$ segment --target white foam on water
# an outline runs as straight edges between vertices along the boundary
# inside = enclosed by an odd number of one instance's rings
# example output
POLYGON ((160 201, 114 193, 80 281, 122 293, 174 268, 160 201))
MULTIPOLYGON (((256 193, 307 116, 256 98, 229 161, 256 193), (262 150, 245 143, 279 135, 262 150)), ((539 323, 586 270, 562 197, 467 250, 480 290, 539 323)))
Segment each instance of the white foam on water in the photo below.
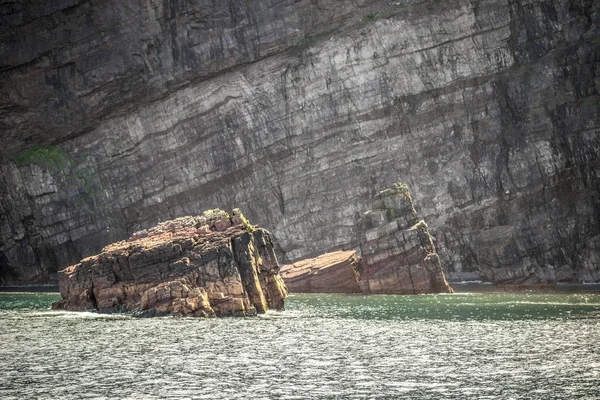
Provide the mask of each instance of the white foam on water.
POLYGON ((106 314, 94 312, 86 311, 81 312, 71 311, 48 311, 44 312, 41 312, 29 314, 32 316, 53 316, 65 318, 81 318, 104 319, 129 319, 133 316, 126 314, 106 314))

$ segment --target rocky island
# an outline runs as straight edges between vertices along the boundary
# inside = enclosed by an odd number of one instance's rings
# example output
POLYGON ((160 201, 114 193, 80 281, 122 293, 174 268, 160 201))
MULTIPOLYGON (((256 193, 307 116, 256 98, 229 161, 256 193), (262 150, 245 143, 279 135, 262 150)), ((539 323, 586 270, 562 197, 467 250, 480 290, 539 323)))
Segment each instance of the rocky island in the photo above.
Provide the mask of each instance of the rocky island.
POLYGON ((216 316, 243 316, 263 313, 270 309, 283 309, 287 291, 279 273, 279 265, 274 251, 271 235, 267 230, 251 226, 238 209, 234 209, 231 215, 220 209, 206 211, 198 217, 183 217, 161 223, 153 228, 138 232, 128 239, 106 246, 100 254, 86 258, 79 263, 59 272, 61 300, 53 304, 54 309, 78 311, 91 310, 103 312, 133 311, 140 316, 171 315, 209 317, 216 316))
POLYGON ((434 244, 426 223, 418 218, 408 186, 397 183, 374 196, 372 209, 364 213, 358 222, 357 230, 360 236, 360 256, 354 251, 340 251, 324 254, 318 257, 302 260, 282 267, 281 274, 291 292, 335 293, 339 292, 371 294, 408 294, 431 293, 449 293, 453 291, 447 282, 434 244))

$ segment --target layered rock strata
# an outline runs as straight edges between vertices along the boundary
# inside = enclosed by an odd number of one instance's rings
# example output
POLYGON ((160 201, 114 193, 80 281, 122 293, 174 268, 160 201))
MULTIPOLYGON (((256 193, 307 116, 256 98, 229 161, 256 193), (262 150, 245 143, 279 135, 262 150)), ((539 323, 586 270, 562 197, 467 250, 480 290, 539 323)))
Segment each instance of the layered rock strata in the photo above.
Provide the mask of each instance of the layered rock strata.
POLYGON ((297 293, 359 293, 361 292, 358 282, 360 275, 360 259, 355 251, 338 251, 321 255, 315 258, 311 258, 298 261, 292 264, 284 265, 281 269, 281 276, 290 292, 297 293))
POLYGON ((424 221, 418 219, 409 190, 406 185, 395 184, 395 185, 379 193, 374 197, 373 208, 365 213, 359 221, 362 264, 359 284, 363 293, 386 294, 448 293, 453 291, 446 281, 432 238, 424 221))
POLYGON ((60 271, 60 292, 63 299, 53 305, 54 309, 78 311, 93 310, 103 312, 134 311, 138 314, 148 316, 169 314, 183 316, 242 316, 263 313, 269 309, 282 309, 287 292, 279 273, 279 266, 274 252, 272 238, 268 231, 250 226, 237 208, 231 216, 221 210, 210 210, 197 217, 184 217, 162 223, 153 228, 135 233, 130 239, 106 246, 100 254, 84 259, 79 263, 60 271))
POLYGON ((0 283, 47 282, 59 270, 138 230, 202 209, 245 204, 247 217, 273 232, 281 260, 288 262, 358 245, 355 221, 377 192, 398 180, 408 183, 437 241, 438 252, 450 277, 512 283, 600 280, 600 1, 590 0, 447 0, 443 1, 285 0, 246 1, 88 0, 35 1, 13 0, 0 7, 0 86, 0 283))
POLYGON ((305 259, 282 267, 281 275, 290 292, 307 293, 341 293, 392 294, 449 293, 453 291, 447 282, 431 236, 426 223, 418 218, 408 187, 400 184, 395 185, 375 195, 372 209, 364 213, 359 222, 360 246, 362 258, 354 251, 340 251, 324 254, 315 258, 305 259))

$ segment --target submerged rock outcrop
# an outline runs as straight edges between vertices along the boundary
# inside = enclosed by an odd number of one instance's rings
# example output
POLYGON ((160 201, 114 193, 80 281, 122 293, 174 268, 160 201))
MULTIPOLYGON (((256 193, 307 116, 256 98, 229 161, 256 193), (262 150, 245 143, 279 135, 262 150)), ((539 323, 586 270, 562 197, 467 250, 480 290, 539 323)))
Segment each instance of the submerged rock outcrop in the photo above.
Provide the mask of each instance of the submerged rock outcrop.
POLYGON ((298 261, 292 264, 282 266, 281 271, 281 276, 290 292, 297 293, 360 293, 361 290, 358 283, 360 276, 360 258, 355 251, 338 251, 321 255, 317 257, 298 261))
POLYGON ((359 284, 363 293, 387 294, 447 293, 453 291, 446 281, 432 238, 424 221, 418 219, 408 187, 400 184, 395 185, 379 193, 374 197, 373 208, 365 213, 359 221, 361 238, 360 242, 362 265, 359 284))
POLYGON ((279 266, 274 251, 271 235, 264 229, 252 227, 237 208, 230 215, 219 209, 206 211, 199 217, 185 217, 161 223, 156 227, 135 233, 130 239, 106 246, 100 254, 84 259, 79 263, 60 271, 60 291, 63 299, 53 304, 53 308, 74 311, 94 310, 102 312, 131 311, 147 316, 169 314, 184 316, 242 316, 263 313, 269 309, 283 309, 287 291, 279 273, 279 266))

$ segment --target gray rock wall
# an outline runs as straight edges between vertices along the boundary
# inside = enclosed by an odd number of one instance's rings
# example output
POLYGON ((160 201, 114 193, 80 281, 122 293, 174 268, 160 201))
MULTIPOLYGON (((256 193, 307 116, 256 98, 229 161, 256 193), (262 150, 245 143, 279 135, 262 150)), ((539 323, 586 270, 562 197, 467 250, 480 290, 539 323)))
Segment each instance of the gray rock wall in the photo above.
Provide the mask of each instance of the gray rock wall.
POLYGON ((156 1, 104 2, 67 0, 59 2, 15 2, 0 6, 4 28, 0 32, 0 127, 2 131, 0 155, 0 271, 5 281, 45 281, 55 271, 157 222, 214 208, 242 207, 249 219, 273 231, 283 263, 339 248, 353 248, 358 242, 354 221, 369 207, 372 195, 398 180, 410 184, 418 211, 428 222, 449 278, 479 277, 502 282, 529 283, 551 281, 600 280, 600 91, 600 5, 592 0, 517 1, 473 0, 377 2, 289 1, 156 1))

